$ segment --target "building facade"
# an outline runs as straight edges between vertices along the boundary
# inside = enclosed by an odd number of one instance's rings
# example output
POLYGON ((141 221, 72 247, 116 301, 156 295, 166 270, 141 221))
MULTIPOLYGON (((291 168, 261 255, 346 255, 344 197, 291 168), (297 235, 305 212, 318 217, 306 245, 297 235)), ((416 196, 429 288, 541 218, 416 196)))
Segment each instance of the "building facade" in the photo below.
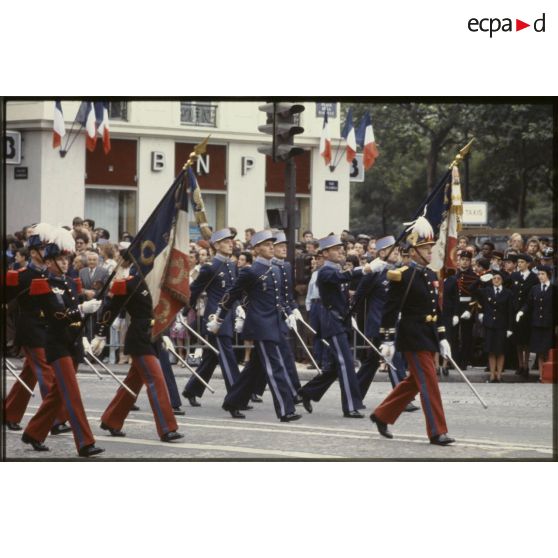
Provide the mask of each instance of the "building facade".
MULTIPOLYGON (((113 240, 126 231, 134 235, 146 220, 183 166, 194 146, 210 135, 207 154, 199 159, 196 169, 206 208, 209 224, 216 229, 231 225, 241 231, 249 227, 259 229, 269 226, 267 209, 283 209, 285 199, 284 166, 259 153, 257 148, 271 141, 271 137, 258 132, 258 126, 265 123, 266 114, 258 109, 262 102, 250 101, 158 101, 136 100, 111 102, 109 111, 111 150, 105 155, 100 137, 93 152, 85 148, 85 133, 74 120, 80 101, 61 101, 67 133, 61 145, 67 152, 63 158, 52 146, 54 102, 13 100, 6 104, 7 130, 21 133, 21 161, 7 166, 7 231, 11 232, 31 223, 46 221, 56 225, 70 225, 74 216, 90 218, 109 231, 113 240)), ((309 228, 317 238, 349 227, 349 166, 344 155, 344 142, 339 140, 340 124, 340 107, 338 103, 305 102, 305 111, 298 116, 305 133, 295 137, 295 144, 305 149, 305 154, 295 157, 297 172, 297 202, 300 213, 300 232, 309 228), (326 105, 335 159, 340 161, 332 172, 319 153, 319 142, 326 105)), ((192 222, 191 235, 194 240, 199 233, 192 222)))

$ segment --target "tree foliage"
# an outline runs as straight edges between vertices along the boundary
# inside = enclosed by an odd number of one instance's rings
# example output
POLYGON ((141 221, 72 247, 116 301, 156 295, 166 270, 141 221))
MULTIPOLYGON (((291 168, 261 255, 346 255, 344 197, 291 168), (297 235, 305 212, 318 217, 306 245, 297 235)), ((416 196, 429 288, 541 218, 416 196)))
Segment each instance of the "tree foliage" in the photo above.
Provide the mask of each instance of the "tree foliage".
POLYGON ((489 225, 496 227, 552 226, 552 129, 553 125, 552 104, 398 103, 352 104, 356 123, 367 109, 371 113, 375 136, 380 154, 373 168, 366 173, 365 183, 352 183, 351 230, 381 235, 399 232, 402 223, 410 218, 460 149, 473 136, 476 140, 468 164, 460 166, 463 198, 467 200, 488 201, 489 225))

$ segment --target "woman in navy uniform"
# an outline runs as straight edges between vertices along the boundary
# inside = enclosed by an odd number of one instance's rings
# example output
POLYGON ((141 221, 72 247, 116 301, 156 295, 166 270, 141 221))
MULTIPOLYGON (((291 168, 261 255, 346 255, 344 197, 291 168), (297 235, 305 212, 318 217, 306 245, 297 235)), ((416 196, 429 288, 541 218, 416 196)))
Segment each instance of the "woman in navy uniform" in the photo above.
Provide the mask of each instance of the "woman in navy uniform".
POLYGON ((504 276, 502 271, 494 270, 493 272, 482 275, 472 287, 473 296, 480 303, 482 310, 482 324, 484 328, 484 348, 488 356, 490 376, 489 383, 498 383, 502 381, 506 348, 506 340, 511 337, 513 325, 513 295, 511 291, 503 286, 504 276), (492 286, 488 286, 490 281, 492 282, 492 286), (484 288, 479 288, 484 283, 484 288))
MULTIPOLYGON (((136 395, 145 383, 159 438, 164 442, 172 442, 184 437, 177 432, 178 428, 169 397, 162 370, 158 359, 157 346, 151 339, 153 320, 152 299, 147 286, 139 274, 134 274, 133 266, 128 277, 114 280, 108 296, 105 300, 100 312, 101 317, 95 327, 95 337, 90 345, 95 355, 101 355, 106 341, 105 336, 114 320, 125 306, 130 318, 130 324, 127 331, 124 344, 124 353, 132 357, 132 364, 124 382, 136 395)), ((112 436, 119 437, 126 436, 122 429, 125 420, 135 403, 135 398, 121 386, 115 396, 101 417, 101 429, 108 431, 112 436)))
MULTIPOLYGON (((22 348, 25 358, 20 378, 33 390, 38 381, 41 396, 44 400, 54 382, 54 372, 46 359, 46 320, 35 296, 29 296, 32 279, 47 279, 48 273, 44 260, 45 247, 54 228, 46 223, 39 223, 33 227, 33 231, 27 240, 31 259, 26 266, 16 271, 8 271, 6 278, 6 301, 17 300, 17 315, 15 344, 22 348)), ((9 430, 22 430, 20 423, 28 406, 31 395, 19 382, 15 382, 7 396, 4 405, 4 421, 9 430)), ((60 413, 51 429, 51 434, 57 434, 69 431, 70 427, 65 424, 66 416, 62 407, 60 413)))
POLYGON ((75 363, 79 361, 83 355, 82 338, 83 316, 97 311, 102 302, 94 299, 78 304, 78 294, 74 281, 66 275, 69 266, 68 257, 74 250, 75 242, 70 232, 60 228, 55 230, 49 244, 45 248, 45 259, 49 273, 48 278, 36 278, 31 281, 30 296, 34 297, 45 316, 47 324, 46 357, 54 372, 54 383, 35 415, 30 421, 22 436, 22 442, 31 445, 37 451, 49 451, 43 443, 57 415, 63 407, 68 415, 79 457, 90 457, 103 452, 102 448, 95 447, 95 441, 86 417, 77 380, 75 363))
POLYGON ((322 337, 328 341, 330 365, 324 371, 313 378, 299 390, 304 406, 308 412, 312 412, 311 401, 319 401, 335 380, 339 377, 343 415, 348 418, 364 418, 358 410, 363 408, 362 397, 354 366, 354 362, 349 341, 350 323, 348 284, 351 279, 360 277, 375 270, 379 271, 385 267, 385 262, 375 261, 374 266, 367 264, 363 267, 342 272, 339 265, 343 258, 343 243, 335 234, 319 240, 319 247, 325 261, 318 273, 317 282, 322 306, 320 330, 322 337))
POLYGON ((387 302, 385 306, 380 333, 385 337, 380 349, 386 359, 391 359, 396 349, 403 352, 408 363, 410 375, 401 382, 373 412, 370 418, 376 425, 380 434, 388 438, 394 437, 388 429, 388 424, 394 423, 410 401, 419 393, 426 422, 427 433, 431 443, 445 446, 456 441, 447 435, 447 427, 436 373, 435 356, 438 350, 443 358, 451 355, 451 350, 448 342, 445 338, 445 328, 441 322, 441 313, 438 302, 438 279, 436 273, 427 267, 432 258, 432 246, 435 242, 430 224, 421 216, 407 238, 413 265, 402 267, 389 273, 390 284, 387 302), (419 228, 419 221, 424 224, 426 225, 419 228))
MULTIPOLYGON (((509 278, 514 298, 514 311, 519 312, 524 306, 529 296, 531 289, 539 283, 538 279, 536 274, 530 271, 529 266, 533 261, 531 256, 527 254, 517 254, 517 271, 513 272, 509 278)), ((514 341, 517 347, 518 367, 516 374, 528 379, 529 373, 529 357, 530 325, 526 316, 522 315, 519 320, 514 323, 514 341)))
MULTIPOLYGON (((233 249, 233 240, 236 234, 227 228, 212 233, 210 241, 217 253, 213 258, 211 262, 202 266, 198 275, 190 286, 190 307, 194 308, 200 295, 205 292, 207 297, 201 332, 206 333, 210 344, 218 349, 220 355, 216 355, 210 348, 204 348, 201 364, 197 369, 197 373, 208 383, 218 363, 220 364, 227 393, 240 375, 233 347, 233 313, 229 314, 216 335, 206 331, 205 326, 210 316, 217 312, 219 303, 227 289, 231 287, 237 276, 237 267, 230 259, 233 249)), ((201 404, 195 399, 204 395, 205 387, 196 376, 192 375, 185 387, 182 394, 189 402, 191 406, 197 407, 201 404)))
POLYGON ((539 381, 542 381, 542 368, 544 363, 547 359, 549 350, 555 346, 555 339, 554 334, 558 319, 554 306, 556 299, 556 286, 550 282, 552 270, 549 266, 543 265, 537 266, 539 283, 532 288, 525 304, 521 310, 517 312, 516 319, 521 320, 524 315, 531 328, 530 351, 538 354, 539 376, 539 381))
POLYGON ((257 256, 252 266, 242 268, 235 283, 227 291, 220 302, 218 312, 211 317, 207 325, 207 330, 216 335, 236 303, 246 294, 247 298, 246 316, 243 331, 245 337, 254 341, 256 350, 252 352, 250 365, 246 367, 224 400, 223 409, 231 413, 232 418, 246 418, 239 410, 246 407, 261 374, 265 371, 267 381, 272 394, 276 413, 281 422, 289 422, 302 418, 295 411, 294 400, 288 384, 287 373, 280 353, 282 312, 279 270, 272 264, 274 235, 268 230, 262 230, 252 236, 251 243, 257 256))

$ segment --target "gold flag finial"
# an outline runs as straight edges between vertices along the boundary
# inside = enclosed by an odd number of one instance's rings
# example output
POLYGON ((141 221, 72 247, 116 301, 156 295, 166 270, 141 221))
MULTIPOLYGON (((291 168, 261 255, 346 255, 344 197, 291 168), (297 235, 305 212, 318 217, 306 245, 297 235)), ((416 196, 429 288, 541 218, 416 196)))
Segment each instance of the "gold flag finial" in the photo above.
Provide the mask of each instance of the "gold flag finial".
POLYGON ((203 141, 195 146, 194 151, 190 153, 188 160, 183 167, 184 170, 192 166, 195 162, 197 157, 205 153, 207 149, 208 142, 210 138, 209 134, 203 141))
POLYGON ((455 166, 459 165, 467 156, 470 152, 472 147, 472 145, 475 140, 474 136, 459 152, 455 158, 452 162, 449 167, 451 169, 455 166))

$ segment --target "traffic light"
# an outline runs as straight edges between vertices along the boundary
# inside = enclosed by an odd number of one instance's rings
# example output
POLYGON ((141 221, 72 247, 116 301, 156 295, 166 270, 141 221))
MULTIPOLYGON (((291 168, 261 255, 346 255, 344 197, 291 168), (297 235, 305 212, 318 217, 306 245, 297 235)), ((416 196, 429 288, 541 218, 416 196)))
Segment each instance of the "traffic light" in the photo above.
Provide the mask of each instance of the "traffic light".
POLYGON ((304 128, 303 128, 294 123, 294 115, 303 112, 305 109, 304 105, 285 102, 271 102, 259 107, 259 110, 265 112, 267 116, 266 124, 258 127, 258 131, 272 135, 272 145, 259 147, 257 151, 272 157, 274 161, 280 160, 285 161, 292 157, 303 153, 304 149, 298 147, 294 147, 294 135, 304 133, 304 128))

